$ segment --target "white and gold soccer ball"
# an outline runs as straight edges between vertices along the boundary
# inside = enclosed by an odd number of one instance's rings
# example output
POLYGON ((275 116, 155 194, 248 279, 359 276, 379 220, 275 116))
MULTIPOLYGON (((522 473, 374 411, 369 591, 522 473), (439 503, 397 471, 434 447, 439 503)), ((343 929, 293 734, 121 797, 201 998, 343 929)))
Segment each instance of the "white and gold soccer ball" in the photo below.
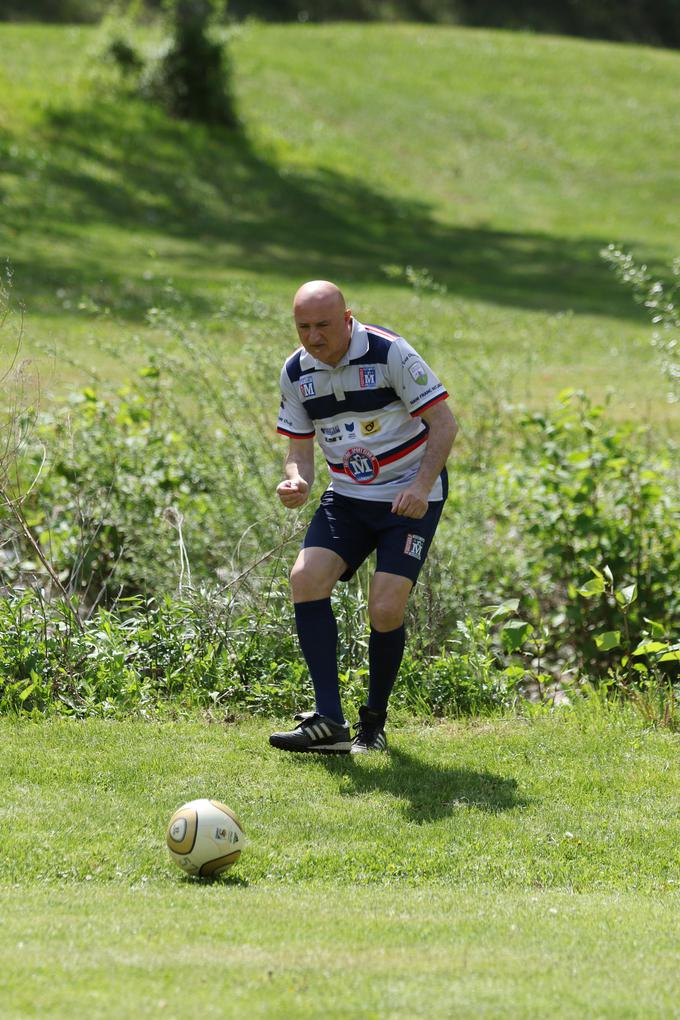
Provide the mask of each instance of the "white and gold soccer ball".
POLYGON ((188 802, 174 812, 168 824, 166 840, 171 857, 185 873, 203 878, 217 875, 234 865, 239 858, 246 842, 243 827, 234 812, 227 806, 216 800, 202 798, 188 802))

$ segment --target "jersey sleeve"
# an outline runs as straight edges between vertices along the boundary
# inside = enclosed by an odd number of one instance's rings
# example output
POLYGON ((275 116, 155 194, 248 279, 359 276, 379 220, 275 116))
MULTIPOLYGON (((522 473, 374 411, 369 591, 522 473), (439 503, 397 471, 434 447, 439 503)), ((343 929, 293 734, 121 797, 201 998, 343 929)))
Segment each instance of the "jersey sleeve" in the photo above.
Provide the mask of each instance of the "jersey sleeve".
POLYGON ((291 381, 284 365, 281 375, 281 399, 276 432, 294 439, 301 439, 314 438, 315 434, 314 424, 305 410, 296 387, 291 381))
POLYGON ((417 416, 432 406, 448 397, 448 392, 432 369, 409 343, 400 337, 392 344, 389 354, 388 364, 393 388, 405 405, 411 416, 417 416))

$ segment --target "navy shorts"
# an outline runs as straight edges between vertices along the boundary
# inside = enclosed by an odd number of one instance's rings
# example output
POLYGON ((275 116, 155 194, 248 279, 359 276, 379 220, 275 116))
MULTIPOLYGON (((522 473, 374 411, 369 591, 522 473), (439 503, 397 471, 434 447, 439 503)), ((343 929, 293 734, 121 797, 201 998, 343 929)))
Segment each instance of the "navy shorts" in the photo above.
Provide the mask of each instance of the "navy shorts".
POLYGON ((376 570, 409 578, 415 583, 425 560, 442 512, 444 500, 429 503, 428 510, 423 518, 418 519, 397 515, 391 511, 391 503, 350 498, 326 489, 312 519, 303 544, 303 548, 316 547, 327 548, 339 555, 349 566, 339 580, 348 581, 368 556, 375 550, 377 554, 376 570))

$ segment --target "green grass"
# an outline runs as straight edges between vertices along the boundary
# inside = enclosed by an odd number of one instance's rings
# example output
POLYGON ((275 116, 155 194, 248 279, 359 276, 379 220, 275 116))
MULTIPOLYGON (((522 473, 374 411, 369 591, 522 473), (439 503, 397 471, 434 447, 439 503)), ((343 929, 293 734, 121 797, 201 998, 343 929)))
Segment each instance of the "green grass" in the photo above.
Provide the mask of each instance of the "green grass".
POLYGON ((261 889, 222 885, 205 889, 180 887, 172 890, 71 887, 50 892, 46 910, 44 890, 0 890, 4 943, 12 959, 12 977, 0 975, 5 1020, 26 1020, 34 1017, 132 1020, 141 1016, 177 1020, 248 1017, 359 1020, 472 1018, 587 1017, 651 1020, 678 1017, 677 914, 680 903, 676 892, 658 900, 633 892, 584 895, 544 891, 473 895, 456 889, 377 891, 347 888, 261 889))
POLYGON ((648 321, 597 255, 608 241, 622 242, 654 266, 664 266, 677 251, 678 53, 511 33, 411 26, 245 26, 232 39, 236 92, 247 132, 237 136, 173 121, 139 102, 113 102, 104 92, 90 93, 83 55, 96 39, 94 29, 3 25, 0 115, 0 187, 3 197, 0 251, 15 266, 15 292, 28 306, 26 350, 57 353, 41 361, 47 390, 84 376, 67 359, 118 378, 166 338, 144 320, 146 308, 168 305, 221 344, 240 345, 247 336, 268 349, 275 378, 280 357, 294 343, 287 315, 292 291, 301 279, 323 275, 340 281, 360 317, 397 327, 419 344, 445 375, 463 420, 485 385, 509 400, 542 403, 568 385, 585 387, 597 399, 612 391, 618 414, 668 418, 659 377, 651 364, 648 321), (414 289, 404 278, 407 265, 426 270, 445 292, 414 289))
POLYGON ((4 1017, 255 1017, 413 1017, 677 1017, 680 836, 678 736, 643 729, 634 716, 591 706, 558 714, 427 726, 402 719, 391 730, 393 753, 363 760, 284 757, 267 747, 268 721, 252 720, 223 724, 201 721, 0 721, 0 913, 0 949, 13 966, 0 975, 4 1017), (234 871, 210 886, 188 879, 169 860, 164 845, 164 824, 178 804, 199 795, 217 796, 239 812, 251 842, 234 871))

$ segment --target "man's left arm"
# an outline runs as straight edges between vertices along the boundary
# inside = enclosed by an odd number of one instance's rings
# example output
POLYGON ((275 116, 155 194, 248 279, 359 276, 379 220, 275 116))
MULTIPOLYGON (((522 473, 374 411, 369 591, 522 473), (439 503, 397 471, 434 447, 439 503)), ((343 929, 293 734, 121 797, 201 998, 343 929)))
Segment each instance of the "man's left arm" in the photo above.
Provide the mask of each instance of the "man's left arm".
POLYGON ((429 432, 426 449, 417 474, 412 483, 394 499, 391 509, 396 514, 418 519, 424 516, 428 508, 428 497, 437 478, 443 469, 458 431, 458 426, 455 418, 444 402, 440 401, 422 413, 422 417, 429 426, 429 432))

